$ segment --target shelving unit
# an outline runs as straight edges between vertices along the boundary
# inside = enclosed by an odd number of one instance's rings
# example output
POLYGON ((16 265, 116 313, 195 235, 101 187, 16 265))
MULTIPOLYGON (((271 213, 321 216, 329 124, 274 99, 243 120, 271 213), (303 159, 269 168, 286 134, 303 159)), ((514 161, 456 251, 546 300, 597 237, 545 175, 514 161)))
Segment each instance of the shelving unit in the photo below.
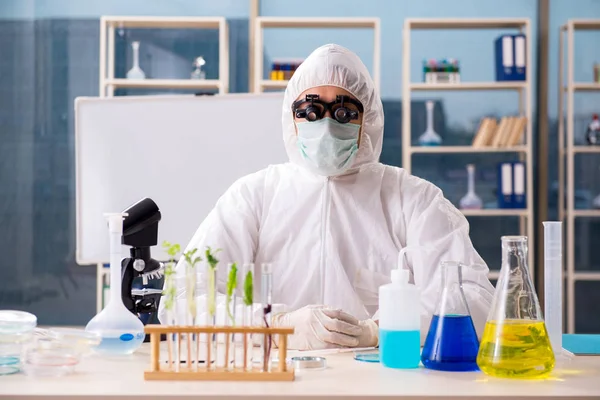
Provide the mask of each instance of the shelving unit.
POLYGON ((253 58, 254 62, 253 69, 253 89, 256 94, 268 90, 286 89, 288 80, 268 80, 264 79, 264 64, 263 66, 264 54, 263 30, 267 28, 303 28, 362 29, 373 29, 374 33, 373 52, 373 66, 372 77, 378 90, 380 87, 380 19, 375 17, 359 18, 344 18, 310 17, 303 17, 299 18, 291 17, 257 17, 254 22, 255 29, 254 34, 254 39, 253 58))
POLYGON ((567 333, 575 333, 575 285, 577 281, 600 281, 600 272, 580 272, 575 270, 575 218, 600 218, 600 210, 587 210, 575 209, 575 155, 580 154, 600 154, 600 147, 589 147, 575 144, 574 119, 575 106, 574 101, 575 92, 580 91, 585 92, 596 91, 600 92, 600 84, 592 82, 575 82, 574 77, 575 66, 574 43, 574 34, 576 30, 600 30, 600 20, 571 19, 560 28, 559 41, 559 70, 558 127, 559 169, 559 219, 566 222, 566 250, 564 259, 566 260, 567 316, 567 333), (565 63, 566 65, 566 86, 565 83, 565 63), (566 117, 565 114, 565 101, 566 103, 566 117))
MULTIPOLYGON (((531 31, 529 19, 523 18, 510 19, 500 18, 498 19, 406 19, 403 28, 403 54, 402 129, 403 167, 410 173, 412 169, 412 155, 417 154, 495 153, 518 153, 520 159, 526 163, 526 177, 527 209, 500 209, 462 210, 463 214, 470 217, 519 217, 521 234, 529 236, 529 244, 534 244, 533 209, 533 170, 531 84, 532 80, 531 73, 532 67, 530 45, 531 31), (526 117, 527 121, 524 145, 507 148, 460 146, 423 147, 412 145, 411 134, 411 105, 412 91, 452 91, 485 91, 508 90, 517 91, 519 95, 519 110, 521 115, 526 117), (502 82, 463 82, 455 84, 430 84, 411 81, 411 30, 428 30, 471 29, 517 29, 526 36, 527 44, 527 53, 526 58, 527 72, 526 81, 502 82)), ((529 251, 529 263, 532 274, 534 270, 534 251, 529 251)), ((497 278, 498 272, 491 271, 490 278, 497 278)))
POLYGON ((225 17, 153 17, 131 16, 103 16, 100 21, 100 70, 99 89, 100 97, 113 97, 115 89, 120 88, 169 89, 217 89, 220 94, 227 93, 229 88, 229 53, 228 26, 225 17), (136 80, 115 78, 114 74, 115 66, 115 29, 127 29, 125 28, 140 29, 219 29, 219 79, 200 80, 184 79, 148 79, 136 80))

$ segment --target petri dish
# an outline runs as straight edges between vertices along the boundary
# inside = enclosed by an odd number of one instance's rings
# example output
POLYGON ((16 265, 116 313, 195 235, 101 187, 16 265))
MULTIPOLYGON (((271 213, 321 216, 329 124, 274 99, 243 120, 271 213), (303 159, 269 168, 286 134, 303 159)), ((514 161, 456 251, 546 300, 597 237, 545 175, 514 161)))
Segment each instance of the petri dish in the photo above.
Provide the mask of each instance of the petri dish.
POLYGON ((45 329, 37 329, 36 334, 41 337, 53 339, 59 342, 66 347, 70 347, 77 353, 81 355, 87 355, 93 352, 94 349, 100 344, 102 339, 99 333, 95 332, 87 331, 80 329, 56 327, 45 329))
POLYGON ((378 351, 373 353, 354 353, 354 359, 358 361, 364 362, 375 363, 379 363, 380 361, 379 355, 378 351))
POLYGON ((326 358, 322 357, 304 356, 298 357, 292 357, 291 360, 293 365, 296 370, 322 370, 326 369, 326 358))
POLYGON ((26 312, 14 310, 0 310, 0 375, 4 375, 13 374, 19 372, 21 368, 21 358, 24 345, 30 342, 33 338, 33 331, 37 323, 37 318, 32 314, 26 312))
POLYGON ((51 338, 38 338, 33 346, 27 348, 23 357, 22 369, 28 376, 43 377, 59 377, 73 372, 76 365, 80 362, 81 356, 73 347, 51 338))

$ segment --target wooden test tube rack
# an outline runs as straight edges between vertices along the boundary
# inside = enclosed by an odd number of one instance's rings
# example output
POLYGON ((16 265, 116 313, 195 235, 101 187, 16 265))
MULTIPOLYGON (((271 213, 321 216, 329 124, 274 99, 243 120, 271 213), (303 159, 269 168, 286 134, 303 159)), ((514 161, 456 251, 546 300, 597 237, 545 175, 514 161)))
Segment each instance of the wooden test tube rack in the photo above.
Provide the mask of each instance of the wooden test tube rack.
MULTIPOLYGON (((144 332, 150 335, 151 353, 151 369, 144 373, 144 380, 190 380, 235 381, 294 381, 294 369, 288 367, 285 361, 287 356, 287 336, 295 333, 293 328, 230 327, 179 326, 147 325, 144 332), (181 341, 182 335, 189 337, 194 334, 197 339, 215 334, 224 334, 226 338, 225 343, 225 357, 227 361, 231 346, 235 352, 235 346, 230 339, 230 334, 243 334, 243 367, 230 368, 220 367, 211 367, 210 362, 206 362, 202 365, 195 368, 188 363, 183 363, 178 368, 174 368, 173 364, 161 365, 160 354, 160 335, 177 335, 179 348, 173 350, 181 352, 181 341), (247 363, 248 353, 253 351, 250 335, 278 335, 278 356, 280 363, 270 371, 262 371, 258 369, 249 369, 247 363)), ((212 343, 208 341, 199 345, 206 346, 208 360, 210 356, 212 343)), ((169 360, 178 359, 171 354, 172 349, 170 347, 168 351, 169 360)), ((187 349, 188 359, 191 350, 188 343, 187 349)), ((198 350, 195 348, 196 360, 198 360, 198 350)))

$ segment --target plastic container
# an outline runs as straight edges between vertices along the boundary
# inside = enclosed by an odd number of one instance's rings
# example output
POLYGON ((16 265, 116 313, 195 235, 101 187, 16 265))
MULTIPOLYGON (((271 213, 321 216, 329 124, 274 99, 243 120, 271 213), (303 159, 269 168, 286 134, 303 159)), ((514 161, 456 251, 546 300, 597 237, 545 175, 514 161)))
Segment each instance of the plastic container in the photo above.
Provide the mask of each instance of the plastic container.
POLYGON ((7 310, 0 310, 0 375, 12 374, 20 371, 21 367, 22 354, 24 349, 24 345, 31 342, 34 330, 37 324, 37 319, 35 315, 23 311, 7 310))
POLYGON ((409 284, 409 271, 401 268, 402 260, 406 249, 402 249, 399 256, 399 268, 391 271, 391 277, 392 283, 379 287, 379 351, 381 364, 389 368, 403 369, 418 368, 420 360, 420 291, 415 285, 409 284))

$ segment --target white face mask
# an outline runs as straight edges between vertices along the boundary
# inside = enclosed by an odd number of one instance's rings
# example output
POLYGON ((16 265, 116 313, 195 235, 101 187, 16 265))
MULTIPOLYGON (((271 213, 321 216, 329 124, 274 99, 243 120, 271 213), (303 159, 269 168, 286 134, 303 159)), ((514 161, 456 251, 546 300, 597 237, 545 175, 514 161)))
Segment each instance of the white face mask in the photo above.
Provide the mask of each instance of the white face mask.
POLYGON ((349 169, 356 155, 358 148, 358 139, 361 124, 346 123, 342 124, 331 118, 324 118, 311 122, 296 122, 298 134, 297 141, 299 149, 308 167, 316 173, 320 175, 329 176, 339 175, 349 169))

